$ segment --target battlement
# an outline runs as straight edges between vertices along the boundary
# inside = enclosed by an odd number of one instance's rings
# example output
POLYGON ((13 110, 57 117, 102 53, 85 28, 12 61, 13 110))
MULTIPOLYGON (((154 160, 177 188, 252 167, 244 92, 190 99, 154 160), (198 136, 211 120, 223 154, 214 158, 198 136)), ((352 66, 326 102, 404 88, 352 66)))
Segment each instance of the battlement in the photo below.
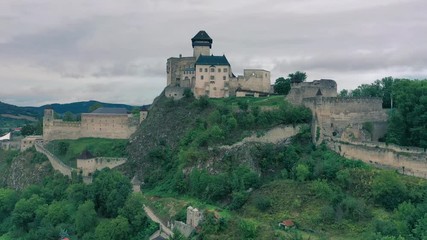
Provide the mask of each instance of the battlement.
POLYGON ((303 105, 313 110, 314 108, 319 109, 327 110, 328 112, 337 114, 342 113, 365 113, 375 111, 384 111, 382 108, 382 99, 380 98, 359 97, 351 98, 329 97, 313 97, 309 98, 304 98, 302 101, 303 105))

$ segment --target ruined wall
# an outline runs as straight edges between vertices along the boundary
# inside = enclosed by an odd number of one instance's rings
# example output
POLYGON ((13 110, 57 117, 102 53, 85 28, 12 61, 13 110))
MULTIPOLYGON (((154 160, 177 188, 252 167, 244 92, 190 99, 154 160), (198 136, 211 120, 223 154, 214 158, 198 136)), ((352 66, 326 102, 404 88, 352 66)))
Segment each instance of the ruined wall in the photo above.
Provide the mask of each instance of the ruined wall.
POLYGON ((202 220, 203 218, 203 214, 196 208, 194 208, 190 206, 187 209, 187 215, 186 224, 189 225, 193 227, 197 227, 202 220))
POLYGON ((345 135, 345 131, 351 127, 350 131, 354 131, 356 129, 362 130, 364 123, 370 123, 373 127, 371 135, 371 140, 376 141, 385 135, 387 128, 387 120, 388 118, 386 110, 382 109, 382 100, 377 98, 338 98, 317 96, 319 97, 306 98, 302 101, 303 105, 311 109, 313 116, 312 130, 313 138, 316 143, 320 143, 325 137, 334 137, 339 138, 345 135))
POLYGON ((21 140, 20 145, 20 151, 22 152, 29 148, 33 147, 37 142, 42 142, 43 140, 42 136, 38 135, 34 135, 36 136, 28 136, 21 140))
POLYGON ((244 69, 244 76, 239 76, 235 78, 230 78, 229 86, 230 92, 230 96, 235 96, 236 90, 239 88, 245 90, 255 91, 269 93, 271 89, 270 72, 265 70, 259 69, 244 69))
POLYGON ((291 103, 299 105, 303 103, 303 99, 308 98, 315 97, 319 89, 320 89, 323 97, 337 97, 337 85, 334 80, 324 79, 319 80, 315 80, 312 82, 308 82, 296 83, 292 84, 291 89, 286 98, 291 103))
POLYGON ((356 142, 334 141, 332 140, 327 142, 329 148, 343 156, 348 158, 361 160, 367 163, 373 164, 379 167, 383 167, 395 169, 404 174, 418 177, 427 178, 427 154, 425 149, 404 147, 393 145, 388 146, 383 143, 361 142, 356 142))
POLYGON ((107 167, 111 169, 112 169, 125 163, 128 160, 125 158, 120 158, 100 157, 96 157, 98 158, 84 159, 77 159, 77 167, 81 172, 82 176, 91 176, 91 174, 97 170, 100 170, 107 167))

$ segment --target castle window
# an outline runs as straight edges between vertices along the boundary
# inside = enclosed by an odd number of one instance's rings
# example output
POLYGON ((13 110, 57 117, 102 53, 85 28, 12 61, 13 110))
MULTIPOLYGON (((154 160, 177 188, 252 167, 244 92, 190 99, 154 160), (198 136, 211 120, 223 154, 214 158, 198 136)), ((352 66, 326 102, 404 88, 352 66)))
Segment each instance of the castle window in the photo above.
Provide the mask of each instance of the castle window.
POLYGON ((205 68, 205 72, 208 72, 208 70, 209 69, 205 68))
POLYGON ((226 80, 226 76, 223 76, 223 80, 226 80))
POLYGON ((210 68, 210 72, 215 72, 215 69, 214 68, 210 68))
POLYGON ((219 67, 218 72, 221 72, 221 68, 220 69, 219 67))
POLYGON ((215 81, 210 81, 210 84, 215 84, 215 81))
POLYGON ((204 78, 203 74, 201 77, 201 80, 205 79, 204 78))
POLYGON ((204 70, 201 68, 199 68, 199 72, 202 72, 204 70))
POLYGON ((228 72, 228 69, 226 68, 224 68, 224 72, 228 72))
POLYGON ((210 76, 210 80, 214 80, 215 78, 215 76, 210 76))

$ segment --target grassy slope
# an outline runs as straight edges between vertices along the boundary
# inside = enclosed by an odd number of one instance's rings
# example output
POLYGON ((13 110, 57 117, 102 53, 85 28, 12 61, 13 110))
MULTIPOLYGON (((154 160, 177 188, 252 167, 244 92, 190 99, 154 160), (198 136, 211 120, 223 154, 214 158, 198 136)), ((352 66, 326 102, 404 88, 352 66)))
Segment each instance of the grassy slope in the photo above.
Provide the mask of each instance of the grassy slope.
POLYGON ((52 141, 48 144, 47 148, 53 153, 57 156, 66 164, 73 167, 76 167, 76 158, 86 149, 90 151, 94 156, 101 157, 126 157, 127 155, 125 149, 128 141, 120 139, 112 139, 90 138, 84 138, 76 140, 58 140, 52 141), (59 143, 61 142, 68 144, 68 149, 65 155, 59 155, 59 143))

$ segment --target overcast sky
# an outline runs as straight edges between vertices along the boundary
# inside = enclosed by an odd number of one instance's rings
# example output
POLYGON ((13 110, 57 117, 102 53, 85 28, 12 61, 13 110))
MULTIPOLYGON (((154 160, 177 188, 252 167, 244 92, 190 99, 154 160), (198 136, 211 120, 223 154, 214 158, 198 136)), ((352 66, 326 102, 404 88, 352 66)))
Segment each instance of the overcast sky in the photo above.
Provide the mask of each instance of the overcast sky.
POLYGON ((263 68, 272 72, 272 83, 276 78, 298 70, 307 72, 308 80, 327 78, 336 80, 339 88, 352 89, 363 83, 369 83, 387 76, 413 78, 427 78, 427 0, 214 0, 18 0, 0 0, 0 101, 21 106, 38 106, 44 104, 91 100, 138 105, 151 103, 166 85, 166 58, 180 55, 192 56, 191 38, 200 30, 205 30, 214 40, 211 52, 216 55, 226 54, 235 74, 241 74, 244 68, 263 68))

